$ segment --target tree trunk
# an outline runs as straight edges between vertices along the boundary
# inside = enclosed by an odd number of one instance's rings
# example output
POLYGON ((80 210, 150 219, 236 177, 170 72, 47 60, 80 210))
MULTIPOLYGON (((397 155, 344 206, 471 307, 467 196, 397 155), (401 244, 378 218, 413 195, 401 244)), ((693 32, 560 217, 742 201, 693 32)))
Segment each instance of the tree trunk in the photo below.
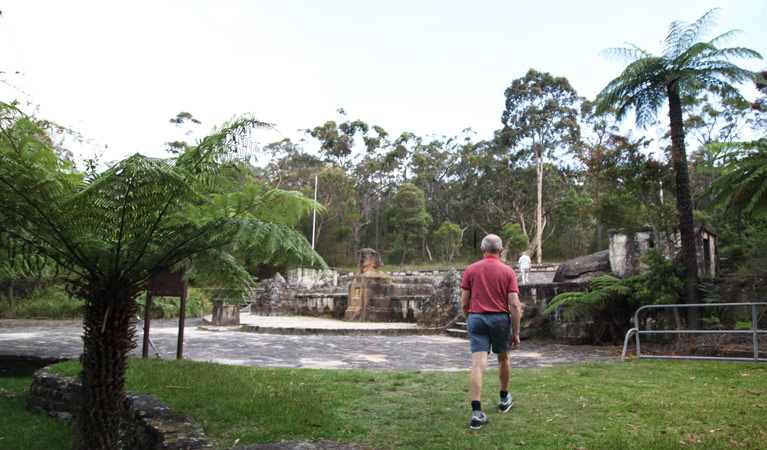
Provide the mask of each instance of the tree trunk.
POLYGON ((375 250, 378 251, 379 245, 379 201, 377 198, 376 202, 375 219, 375 250))
MULTIPOLYGON (((685 278, 686 304, 693 304, 698 302, 698 277, 693 218, 693 205, 691 195, 684 135, 681 104, 678 91, 673 84, 668 86, 669 112, 672 146, 672 159, 675 175, 675 191, 681 241, 682 261, 685 268, 685 278)), ((688 308, 688 325, 694 329, 699 329, 700 325, 701 311, 697 308, 688 308)))
POLYGON ((403 237, 403 243, 401 259, 400 266, 401 267, 404 265, 405 261, 407 245, 407 235, 406 233, 403 237))
MULTIPOLYGON (((602 229, 601 224, 599 221, 599 217, 597 217, 596 230, 596 251, 599 252, 602 250, 602 229)), ((596 184, 595 202, 597 205, 599 204, 600 188, 599 182, 597 179, 596 184)))
POLYGON ((542 193, 543 171, 543 156, 542 154, 537 157, 537 195, 536 218, 536 250, 536 259, 538 264, 542 264, 542 193))
POLYGON ((139 309, 130 291, 117 287, 90 286, 82 293, 85 299, 84 316, 84 327, 81 383, 82 381, 81 407, 77 422, 74 449, 121 449, 120 432, 125 394, 124 386, 128 352, 135 347, 134 338, 135 330, 131 325, 139 309))

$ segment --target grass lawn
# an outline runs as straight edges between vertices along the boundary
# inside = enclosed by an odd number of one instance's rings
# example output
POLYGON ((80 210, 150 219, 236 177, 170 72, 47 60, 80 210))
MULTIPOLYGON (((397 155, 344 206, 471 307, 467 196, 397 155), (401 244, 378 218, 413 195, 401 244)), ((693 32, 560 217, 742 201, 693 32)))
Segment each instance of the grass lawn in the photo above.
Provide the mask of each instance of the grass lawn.
POLYGON ((25 409, 26 399, 32 381, 32 377, 23 377, 19 378, 0 378, 0 449, 14 450, 18 449, 31 450, 43 450, 72 448, 74 430, 58 420, 48 416, 30 412, 25 409))
MULTIPOLYGON (((497 371, 487 371, 482 405, 492 422, 478 431, 469 430, 468 372, 379 372, 237 367, 197 362, 131 359, 127 389, 151 393, 177 411, 194 416, 217 448, 291 439, 334 439, 373 448, 550 448, 609 449, 630 448, 675 449, 690 446, 698 448, 767 448, 767 366, 758 364, 712 362, 638 361, 575 365, 513 371, 511 389, 517 403, 508 414, 496 413, 498 390, 497 371)), ((75 373, 79 368, 72 362, 60 366, 64 373, 75 373)))

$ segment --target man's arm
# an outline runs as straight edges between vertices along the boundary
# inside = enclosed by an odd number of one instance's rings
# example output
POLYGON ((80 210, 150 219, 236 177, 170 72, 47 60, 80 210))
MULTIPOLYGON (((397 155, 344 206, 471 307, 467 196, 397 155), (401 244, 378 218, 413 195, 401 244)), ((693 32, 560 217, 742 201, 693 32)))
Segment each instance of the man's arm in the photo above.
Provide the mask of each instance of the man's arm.
POLYGON ((517 349, 520 344, 521 310, 521 304, 517 293, 508 293, 508 297, 507 299, 510 312, 512 317, 513 333, 511 340, 511 350, 517 349))
POLYGON ((471 292, 470 290, 462 289, 461 302, 461 307, 464 318, 468 319, 470 303, 471 292))

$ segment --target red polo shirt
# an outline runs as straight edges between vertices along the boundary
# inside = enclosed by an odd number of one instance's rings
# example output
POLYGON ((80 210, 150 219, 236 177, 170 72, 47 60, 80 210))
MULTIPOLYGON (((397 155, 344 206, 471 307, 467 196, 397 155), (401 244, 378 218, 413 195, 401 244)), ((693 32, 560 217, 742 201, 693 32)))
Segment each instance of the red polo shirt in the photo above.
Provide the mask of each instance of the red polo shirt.
POLYGON ((516 275, 513 269, 500 261, 497 256, 486 255, 484 259, 468 266, 463 276, 461 288, 471 292, 469 313, 482 313, 501 312, 510 313, 507 300, 509 293, 519 293, 516 275))

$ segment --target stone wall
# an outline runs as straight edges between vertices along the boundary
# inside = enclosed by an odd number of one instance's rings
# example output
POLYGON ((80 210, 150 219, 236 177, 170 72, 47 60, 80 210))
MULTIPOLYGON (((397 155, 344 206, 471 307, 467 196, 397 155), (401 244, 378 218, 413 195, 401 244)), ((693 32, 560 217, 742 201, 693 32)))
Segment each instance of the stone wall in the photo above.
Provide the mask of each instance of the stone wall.
MULTIPOLYGON (((213 448, 206 438, 201 428, 191 417, 177 413, 149 395, 128 391, 124 407, 122 437, 125 449, 147 450, 208 449, 213 448)), ((52 416, 71 423, 79 413, 81 384, 73 379, 53 374, 46 367, 36 371, 27 401, 27 409, 52 416)))
POLYGON ((348 293, 343 293, 320 290, 320 291, 301 293, 295 295, 295 314, 319 317, 329 315, 335 318, 342 318, 347 308, 348 302, 348 293))
POLYGON ((458 316, 461 312, 461 294, 460 283, 462 274, 452 268, 435 287, 432 294, 422 304, 417 319, 418 324, 429 327, 439 327, 446 326, 458 316))
POLYGON ((549 301, 557 295, 567 292, 585 292, 589 286, 585 283, 573 282, 562 282, 560 283, 530 284, 520 286, 520 300, 523 305, 523 316, 520 337, 525 338, 536 337, 540 338, 549 337, 568 340, 576 340, 584 336, 591 322, 566 323, 561 320, 561 310, 548 315, 541 314, 548 306, 549 301))
MULTIPOLYGON (((422 326, 432 328, 447 327, 461 314, 460 302, 462 270, 452 269, 448 271, 413 271, 393 272, 391 276, 390 295, 391 320, 417 323, 422 326)), ((345 276, 338 279, 338 286, 307 289, 289 286, 281 276, 277 275, 265 283, 255 303, 251 304, 251 313, 259 315, 295 315, 344 317, 348 304, 348 287, 354 278, 345 276)), ((586 290, 589 284, 580 280, 555 283, 545 283, 520 285, 520 298, 523 304, 523 318, 521 334, 522 338, 543 337, 571 340, 583 337, 589 322, 579 323, 562 323, 560 311, 545 316, 541 314, 547 307, 550 300, 559 293, 586 290)), ((580 269, 600 271, 608 266, 606 250, 595 264, 580 264, 580 269)))

